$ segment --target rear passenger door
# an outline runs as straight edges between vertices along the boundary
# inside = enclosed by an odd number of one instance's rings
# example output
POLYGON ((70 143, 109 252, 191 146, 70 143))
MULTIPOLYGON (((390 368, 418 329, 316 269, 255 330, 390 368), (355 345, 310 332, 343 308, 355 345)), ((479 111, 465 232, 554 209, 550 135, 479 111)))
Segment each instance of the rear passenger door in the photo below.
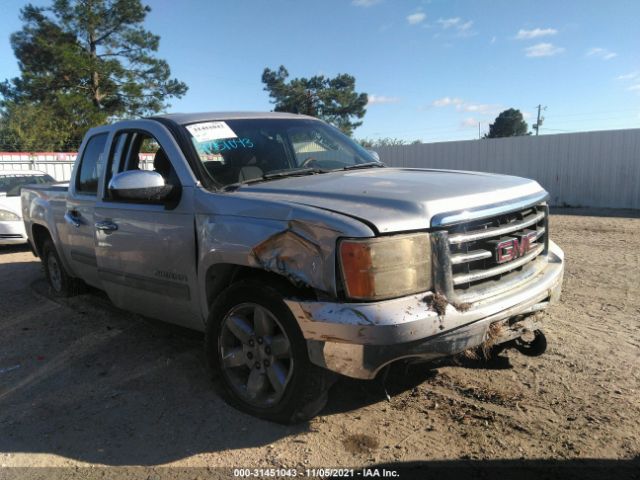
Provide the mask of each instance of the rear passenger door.
POLYGON ((104 132, 94 134, 87 139, 69 185, 64 222, 59 226, 60 231, 61 245, 75 275, 91 285, 100 287, 95 250, 95 238, 94 213, 98 192, 99 182, 102 177, 105 161, 105 149, 109 133, 104 132))
POLYGON ((111 230, 96 229, 96 252, 100 281, 113 303, 124 309, 185 326, 202 330, 203 323, 198 312, 195 231, 194 227, 193 182, 181 153, 170 134, 159 123, 147 122, 146 128, 124 129, 116 132, 106 171, 103 192, 96 206, 95 218, 96 226, 110 225, 111 230), (165 178, 165 182, 173 185, 175 193, 172 199, 164 202, 150 201, 146 202, 117 199, 108 188, 109 180, 118 173, 136 169, 155 170, 165 178))

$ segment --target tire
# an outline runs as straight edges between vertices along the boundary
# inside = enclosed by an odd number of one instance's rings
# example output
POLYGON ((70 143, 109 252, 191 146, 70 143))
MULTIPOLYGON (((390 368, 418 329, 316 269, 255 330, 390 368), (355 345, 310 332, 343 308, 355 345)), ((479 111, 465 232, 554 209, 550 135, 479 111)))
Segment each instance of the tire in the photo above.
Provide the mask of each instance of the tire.
POLYGON ((534 338, 529 341, 524 340, 521 338, 514 340, 514 346, 518 351, 527 356, 534 357, 542 355, 546 351, 547 347, 547 342, 546 337, 541 330, 536 330, 533 332, 534 338))
POLYGON ((84 291, 84 285, 80 280, 70 276, 65 270, 52 240, 48 239, 43 242, 42 251, 42 260, 46 277, 53 295, 57 297, 69 297, 77 295, 84 291))
POLYGON ((284 284, 278 290, 272 282, 270 286, 256 280, 250 279, 237 282, 226 289, 212 305, 205 336, 206 356, 211 372, 215 376, 221 396, 232 406, 242 411, 263 419, 284 424, 296 423, 310 419, 320 412, 326 403, 333 374, 310 362, 305 341, 295 319, 282 299, 284 284))

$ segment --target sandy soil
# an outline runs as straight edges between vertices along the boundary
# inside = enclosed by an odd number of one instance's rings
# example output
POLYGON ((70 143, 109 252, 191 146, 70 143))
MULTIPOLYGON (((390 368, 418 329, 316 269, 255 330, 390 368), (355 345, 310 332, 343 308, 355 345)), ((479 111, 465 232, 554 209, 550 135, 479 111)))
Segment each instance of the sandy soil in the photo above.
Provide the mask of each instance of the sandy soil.
POLYGON ((609 217, 610 212, 574 210, 551 216, 552 238, 565 249, 567 262, 562 303, 548 311, 546 331, 550 349, 541 357, 526 357, 512 349, 491 362, 461 361, 393 370, 388 380, 389 402, 379 382, 340 380, 332 389, 330 402, 321 416, 306 424, 288 427, 267 423, 234 411, 215 394, 204 368, 200 335, 115 309, 99 291, 64 301, 50 300, 38 261, 25 249, 0 247, 0 466, 194 466, 297 467, 360 466, 374 464, 417 465, 423 468, 451 465, 512 465, 516 461, 559 466, 582 466, 588 469, 638 466, 640 443, 640 218, 609 217))

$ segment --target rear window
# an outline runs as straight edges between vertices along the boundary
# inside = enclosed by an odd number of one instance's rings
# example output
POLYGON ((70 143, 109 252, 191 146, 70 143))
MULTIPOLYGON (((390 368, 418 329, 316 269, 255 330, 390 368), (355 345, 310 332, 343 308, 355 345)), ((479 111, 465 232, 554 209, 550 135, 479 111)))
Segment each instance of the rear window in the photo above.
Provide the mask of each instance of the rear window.
POLYGON ((0 175, 0 193, 4 193, 8 197, 13 197, 20 196, 20 191, 21 187, 31 184, 41 184, 52 183, 56 181, 51 176, 44 174, 37 175, 25 174, 11 174, 9 175, 0 175))

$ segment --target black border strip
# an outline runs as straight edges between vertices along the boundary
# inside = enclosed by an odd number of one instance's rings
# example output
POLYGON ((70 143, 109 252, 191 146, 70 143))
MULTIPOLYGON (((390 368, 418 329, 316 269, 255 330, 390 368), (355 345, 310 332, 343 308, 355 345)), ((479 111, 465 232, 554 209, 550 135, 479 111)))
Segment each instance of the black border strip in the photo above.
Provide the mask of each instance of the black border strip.
POLYGON ((101 280, 123 286, 144 290, 149 292, 182 300, 189 300, 191 299, 189 286, 185 284, 164 280, 108 269, 99 268, 98 273, 100 274, 101 280))

